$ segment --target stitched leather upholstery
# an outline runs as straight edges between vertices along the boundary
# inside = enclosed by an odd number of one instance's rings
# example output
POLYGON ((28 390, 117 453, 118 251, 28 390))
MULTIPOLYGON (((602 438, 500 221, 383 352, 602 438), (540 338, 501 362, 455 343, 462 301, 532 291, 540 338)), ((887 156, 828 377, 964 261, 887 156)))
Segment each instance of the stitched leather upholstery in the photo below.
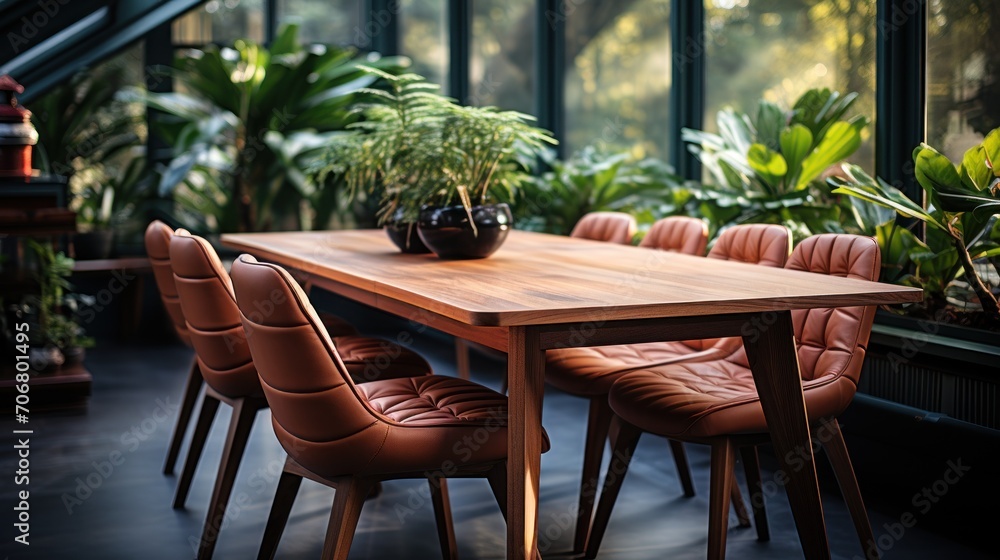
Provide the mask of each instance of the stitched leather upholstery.
POLYGON ((708 256, 712 258, 778 267, 784 266, 791 249, 791 243, 789 230, 783 226, 769 224, 743 224, 738 226, 734 226, 722 232, 713 247, 708 256))
POLYGON ((158 220, 154 220, 147 227, 144 238, 145 247, 153 272, 155 281, 162 300, 178 336, 189 347, 191 343, 182 309, 179 301, 170 263, 169 248, 171 239, 174 233, 170 227, 158 220))
POLYGON ((661 219, 654 223, 638 246, 700 256, 704 255, 708 240, 708 229, 705 223, 697 218, 675 216, 661 219))
MULTIPOLYGON (((177 289, 199 365, 206 382, 219 393, 234 398, 260 394, 261 390, 256 371, 247 345, 230 279, 214 249, 203 239, 178 229, 170 243, 170 260, 177 289)), ((260 300, 257 304, 262 311, 266 311, 269 300, 260 300)))
MULTIPOLYGON (((747 364, 740 337, 731 338, 648 343, 610 346, 557 349, 546 351, 547 368, 545 381, 573 395, 588 397, 606 394, 617 379, 629 372, 654 364, 714 360, 735 354, 736 363, 747 364)), ((791 238, 789 230, 782 226, 750 224, 731 227, 722 233, 709 254, 711 258, 761 264, 765 266, 784 266, 791 249, 791 238)))
POLYGON ((637 232, 637 224, 635 218, 624 212, 592 212, 583 216, 574 227, 570 235, 572 237, 628 245, 637 232))
MULTIPOLYGON (((612 386, 609 401, 614 411, 626 421, 649 432, 667 436, 707 437, 728 434, 765 432, 767 428, 749 368, 734 357, 708 362, 680 364, 638 371, 624 376, 612 386)), ((875 311, 874 307, 800 310, 791 311, 807 411, 811 421, 841 414, 855 394, 875 311)), ((869 280, 876 280, 881 266, 878 244, 871 238, 847 235, 826 234, 810 237, 796 248, 785 268, 869 280)))
POLYGON ((233 265, 232 276, 248 340, 272 414, 272 422, 276 435, 287 453, 304 467, 324 477, 357 474, 437 471, 449 460, 454 465, 488 463, 505 459, 507 442, 507 398, 489 389, 462 379, 434 376, 376 381, 356 386, 308 299, 286 271, 275 265, 259 263, 250 255, 242 255, 233 265), (264 299, 276 301, 272 314, 261 314, 252 303, 264 299))

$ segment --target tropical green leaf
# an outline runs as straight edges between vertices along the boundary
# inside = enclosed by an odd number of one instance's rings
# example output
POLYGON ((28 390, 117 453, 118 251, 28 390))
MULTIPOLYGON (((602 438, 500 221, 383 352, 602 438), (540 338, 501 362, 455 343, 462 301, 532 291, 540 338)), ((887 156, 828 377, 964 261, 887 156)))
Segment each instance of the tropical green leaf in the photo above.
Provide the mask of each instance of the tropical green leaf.
POLYGON ((812 134, 808 128, 801 124, 795 124, 781 132, 780 141, 781 152, 787 163, 788 170, 786 177, 786 183, 794 184, 801 170, 803 162, 812 147, 813 142, 813 138, 812 134))
POLYGON ((803 160, 801 172, 796 183, 796 189, 803 189, 832 165, 842 161, 855 152, 861 145, 861 131, 867 123, 863 120, 849 122, 839 121, 831 124, 814 150, 803 160))

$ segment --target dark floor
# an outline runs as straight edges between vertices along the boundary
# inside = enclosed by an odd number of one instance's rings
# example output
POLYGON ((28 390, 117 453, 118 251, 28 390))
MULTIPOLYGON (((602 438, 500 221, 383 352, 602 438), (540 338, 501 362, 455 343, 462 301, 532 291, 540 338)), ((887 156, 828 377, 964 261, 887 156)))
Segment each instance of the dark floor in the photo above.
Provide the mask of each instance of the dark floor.
MULTIPOLYGON (((6 522, 1 554, 11 559, 180 559, 193 557, 193 544, 199 536, 229 414, 221 409, 185 511, 170 509, 176 478, 161 475, 161 467, 190 356, 181 346, 121 346, 92 351, 85 362, 94 375, 93 393, 86 413, 32 416, 30 493, 30 546, 12 545, 11 523, 6 522)), ((688 446, 698 497, 682 499, 666 441, 649 436, 642 441, 610 525, 600 559, 702 559, 706 554, 708 455, 705 448, 688 446)), ((540 548, 546 557, 567 558, 570 547, 586 415, 585 401, 548 389, 543 418, 554 447, 542 460, 540 520, 540 548)), ((383 495, 366 503, 352 550, 352 559, 440 559, 426 485, 416 481, 386 482, 383 495)), ((259 415, 215 555, 221 559, 254 559, 284 456, 273 434, 266 410, 259 415)), ((455 480, 450 485, 460 556, 465 559, 504 558, 504 523, 485 480, 455 480)), ((278 551, 278 558, 319 558, 333 490, 305 482, 278 551)), ((899 532, 888 529, 900 516, 872 511, 872 521, 887 559, 938 558, 978 559, 994 557, 928 532, 920 525, 899 532)), ((769 543, 757 543, 753 529, 730 529, 728 558, 802 558, 784 494, 780 492, 767 501, 772 537, 769 543)), ((834 492, 823 497, 834 558, 846 559, 864 557, 843 503, 834 492)), ((452 348, 439 337, 419 337, 417 347, 431 358, 438 373, 453 373, 452 348)), ((474 379, 498 388, 503 366, 484 358, 476 357, 474 379)), ((2 491, 4 518, 11 519, 14 496, 10 477, 4 473, 2 491)), ((1 473, 16 471, 13 453, 5 452, 0 461, 1 473)))

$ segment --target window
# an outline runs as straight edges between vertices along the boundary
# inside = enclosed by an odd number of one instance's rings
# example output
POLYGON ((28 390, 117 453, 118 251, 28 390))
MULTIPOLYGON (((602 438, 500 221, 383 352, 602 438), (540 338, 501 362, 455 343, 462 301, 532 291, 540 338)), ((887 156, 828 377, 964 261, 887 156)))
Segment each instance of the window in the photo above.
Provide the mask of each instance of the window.
POLYGON ((264 21, 263 0, 210 0, 200 7, 175 20, 173 24, 173 43, 179 46, 200 46, 211 43, 230 44, 239 39, 247 39, 260 43, 264 42, 264 21))
POLYGON ((449 57, 449 39, 447 29, 446 0, 403 0, 400 5, 399 28, 401 51, 413 60, 413 71, 423 76, 432 82, 442 86, 442 92, 446 91, 449 57))
POLYGON ((994 0, 971 0, 964 2, 949 2, 945 0, 931 0, 928 5, 928 109, 927 136, 929 144, 942 151, 954 161, 960 161, 966 150, 982 141, 986 133, 1000 126, 1000 60, 996 57, 1000 49, 1000 4, 994 0))
MULTIPOLYGON (((763 98, 789 107, 806 90, 816 87, 825 87, 845 93, 855 91, 861 95, 853 108, 855 113, 875 119, 876 0, 843 0, 835 2, 813 2, 805 0, 777 0, 766 2, 743 0, 706 0, 706 29, 704 48, 706 55, 706 72, 705 129, 715 131, 716 112, 728 105, 746 112, 752 112, 758 99, 763 98)), ((874 127, 868 126, 866 142, 851 159, 869 170, 874 170, 874 127)))
POLYGON ((669 18, 670 0, 641 0, 633 3, 591 2, 577 4, 566 14, 565 145, 567 155, 590 144, 608 151, 632 150, 634 155, 666 158, 668 152, 671 70, 670 22, 669 18))
POLYGON ((372 36, 382 31, 382 26, 378 24, 379 19, 374 19, 370 26, 367 19, 363 19, 363 3, 356 0, 269 0, 277 3, 278 24, 296 24, 300 26, 299 37, 305 43, 319 43, 333 45, 351 45, 359 47, 366 47, 371 44, 372 36))
POLYGON ((494 105, 502 108, 534 113, 535 32, 536 17, 534 0, 477 0, 473 5, 471 43, 470 98, 465 100, 468 104, 481 106, 494 105))

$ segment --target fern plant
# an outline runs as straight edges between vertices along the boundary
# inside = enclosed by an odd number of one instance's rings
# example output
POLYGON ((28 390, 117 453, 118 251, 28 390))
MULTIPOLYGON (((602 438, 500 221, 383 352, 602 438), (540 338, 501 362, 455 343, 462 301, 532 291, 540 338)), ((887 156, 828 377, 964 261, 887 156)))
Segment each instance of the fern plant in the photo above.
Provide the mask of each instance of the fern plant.
POLYGON ((527 178, 521 161, 534 160, 547 145, 556 141, 546 132, 531 125, 533 117, 513 111, 501 111, 493 107, 467 107, 437 93, 438 87, 416 74, 392 75, 375 68, 364 67, 364 71, 380 78, 390 85, 386 91, 366 89, 368 100, 354 108, 364 119, 351 125, 349 133, 331 139, 328 151, 313 169, 321 178, 330 173, 343 174, 353 196, 363 193, 380 197, 379 224, 416 221, 423 205, 443 206, 461 204, 470 215, 473 205, 510 198, 511 189, 527 178))

